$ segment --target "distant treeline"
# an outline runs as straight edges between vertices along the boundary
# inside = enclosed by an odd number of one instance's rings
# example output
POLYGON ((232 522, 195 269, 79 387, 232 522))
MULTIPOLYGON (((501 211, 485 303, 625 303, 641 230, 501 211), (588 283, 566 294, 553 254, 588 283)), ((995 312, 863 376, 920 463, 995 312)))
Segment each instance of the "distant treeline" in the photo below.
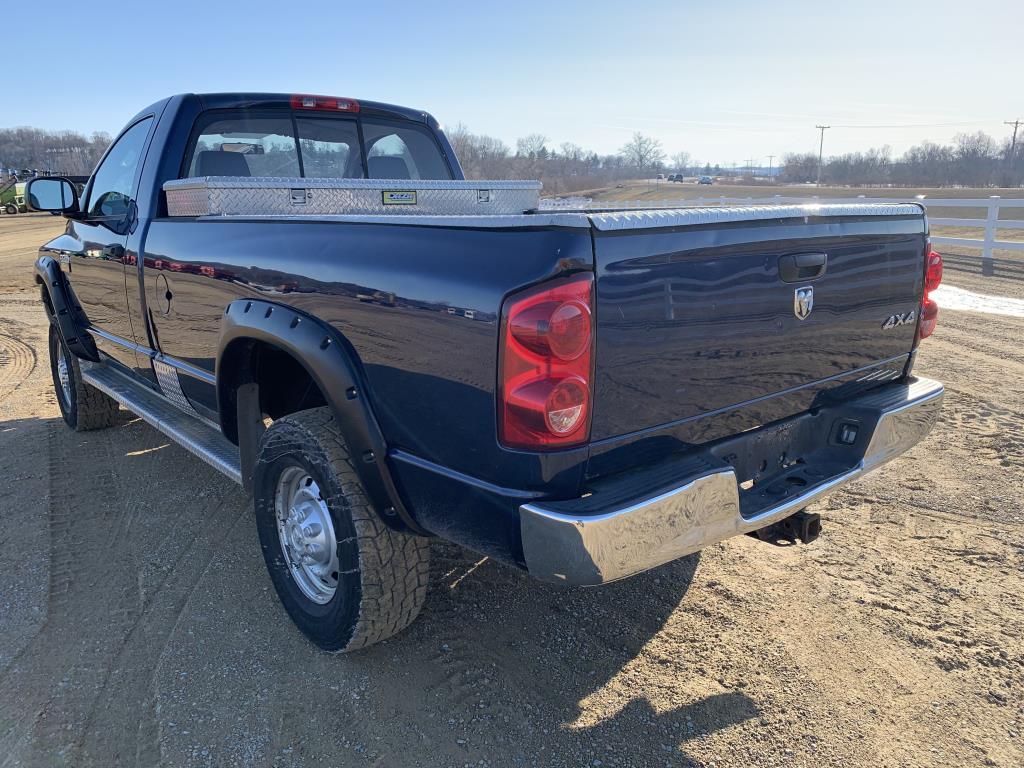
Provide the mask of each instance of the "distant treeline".
MULTIPOLYGON (((570 143, 549 147, 544 136, 535 134, 519 140, 515 150, 494 137, 472 134, 461 124, 449 135, 468 178, 538 178, 544 182, 545 192, 557 194, 606 186, 624 179, 647 178, 656 173, 723 176, 749 183, 764 177, 764 172, 693 162, 689 153, 680 152, 667 159, 658 141, 638 133, 617 153, 603 156, 570 143)), ((895 159, 889 146, 825 158, 821 182, 833 185, 931 187, 954 186, 986 187, 991 186, 1015 187, 1024 185, 1024 134, 1020 137, 1011 157, 1011 140, 1000 143, 984 132, 957 135, 952 144, 920 143, 895 159)), ((783 183, 801 183, 817 181, 818 153, 794 153, 784 155, 782 165, 773 172, 773 178, 783 183)))
MULTIPOLYGON (((990 186, 1013 187, 1024 185, 1024 134, 1019 137, 1015 148, 1009 139, 1001 144, 984 132, 970 134, 964 133, 956 136, 951 144, 924 142, 913 147, 897 158, 893 158, 889 146, 826 158, 822 170, 822 182, 826 184, 858 186, 885 185, 920 187, 937 187, 952 186, 985 187, 990 186)), ((779 181, 798 183, 816 181, 818 168, 818 155, 812 152, 784 155, 779 181)))
POLYGON ((72 175, 89 175, 112 140, 108 133, 97 132, 87 136, 74 131, 49 131, 27 127, 0 129, 0 168, 25 169, 45 171, 50 170, 72 175))
MULTIPOLYGON (((681 173, 691 177, 702 174, 735 177, 737 181, 754 181, 755 171, 696 162, 684 151, 667 157, 658 140, 637 132, 617 153, 603 155, 567 141, 553 147, 543 134, 532 134, 518 140, 514 149, 495 137, 472 133, 461 123, 447 134, 469 179, 541 179, 547 194, 560 194, 608 186, 627 179, 648 178, 658 173, 681 173)), ((889 146, 826 158, 821 172, 823 184, 858 186, 887 185, 915 187, 968 186, 1024 186, 1024 134, 1020 138, 1011 156, 1011 140, 1000 142, 985 133, 960 134, 947 146, 924 141, 895 159, 889 146)), ((111 140, 109 134, 97 132, 88 136, 72 131, 55 132, 26 127, 0 129, 0 168, 53 170, 75 175, 89 175, 111 140)), ((774 178, 789 183, 814 182, 819 172, 816 152, 785 154, 774 178)))

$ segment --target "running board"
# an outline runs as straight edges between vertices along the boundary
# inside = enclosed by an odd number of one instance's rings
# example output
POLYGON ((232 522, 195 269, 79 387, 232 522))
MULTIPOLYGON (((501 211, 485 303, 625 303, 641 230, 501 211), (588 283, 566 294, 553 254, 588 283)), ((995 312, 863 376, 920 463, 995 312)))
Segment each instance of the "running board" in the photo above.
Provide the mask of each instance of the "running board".
POLYGON ((185 412, 162 396, 143 384, 137 382, 108 365, 80 361, 82 377, 86 383, 100 390, 193 454, 241 485, 242 481, 238 448, 225 437, 217 427, 185 412))

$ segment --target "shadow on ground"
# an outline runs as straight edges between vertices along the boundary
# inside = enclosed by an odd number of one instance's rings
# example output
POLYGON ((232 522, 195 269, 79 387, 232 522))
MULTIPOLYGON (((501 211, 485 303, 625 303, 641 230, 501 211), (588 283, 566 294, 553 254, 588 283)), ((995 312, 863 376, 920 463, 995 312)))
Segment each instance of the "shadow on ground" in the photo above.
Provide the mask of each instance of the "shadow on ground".
POLYGON ((71 433, 59 419, 24 419, 0 423, 0 460, 36 474, 38 510, 10 503, 17 479, 8 477, 3 515, 5 529, 37 523, 30 556, 5 561, 2 589, 35 578, 43 615, 0 658, 8 660, 0 676, 0 764, 77 765, 336 765, 358 760, 380 765, 579 764, 616 756, 641 764, 682 760, 679 744, 757 716, 753 701, 739 690, 716 694, 666 673, 672 705, 653 707, 643 683, 631 678, 630 667, 685 598, 700 560, 696 555, 637 578, 598 589, 567 589, 535 582, 520 572, 439 541, 432 548, 432 578, 425 611, 407 633, 354 656, 332 656, 315 649, 293 628, 274 596, 259 554, 249 501, 238 488, 137 419, 126 418, 113 428, 93 433, 71 433))

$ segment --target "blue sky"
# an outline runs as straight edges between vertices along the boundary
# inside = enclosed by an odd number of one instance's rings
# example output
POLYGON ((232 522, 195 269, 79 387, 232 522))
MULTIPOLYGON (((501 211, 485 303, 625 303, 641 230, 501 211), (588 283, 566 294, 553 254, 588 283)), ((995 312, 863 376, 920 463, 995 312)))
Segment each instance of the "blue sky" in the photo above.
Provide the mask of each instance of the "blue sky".
POLYGON ((116 132, 141 107, 171 93, 244 90, 322 93, 391 102, 428 110, 446 125, 461 123, 514 145, 516 137, 539 131, 555 146, 567 140, 601 152, 615 152, 636 129, 659 138, 668 155, 683 149, 702 162, 767 163, 767 155, 817 148, 817 122, 838 126, 826 133, 826 154, 889 144, 897 153, 923 138, 944 142, 960 131, 985 130, 1002 138, 1007 132, 1001 121, 1024 116, 1024 0, 845 2, 604 2, 343 2, 130 2, 119 11, 91 12, 87 3, 18 1, 6 4, 2 26, 5 39, 19 39, 16 75, 0 84, 0 127, 19 125, 116 132))

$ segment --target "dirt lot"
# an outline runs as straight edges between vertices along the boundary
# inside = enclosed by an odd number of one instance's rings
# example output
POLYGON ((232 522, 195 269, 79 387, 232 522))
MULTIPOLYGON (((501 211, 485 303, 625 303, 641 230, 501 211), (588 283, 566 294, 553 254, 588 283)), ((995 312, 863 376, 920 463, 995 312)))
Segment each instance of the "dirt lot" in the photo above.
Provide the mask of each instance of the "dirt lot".
MULTIPOLYGON (((547 766, 1024 766, 1024 514, 1020 494, 1024 468, 1024 318, 944 309, 938 331, 922 350, 917 370, 947 382, 943 422, 914 452, 817 507, 825 522, 824 536, 812 545, 778 548, 744 537, 600 591, 548 587, 456 547, 436 544, 428 605, 418 622, 399 638, 354 656, 332 656, 316 651, 293 629, 273 593, 259 553, 249 503, 231 483, 127 413, 115 429, 75 435, 63 426, 51 388, 43 318, 30 276, 35 247, 62 226, 50 216, 0 217, 0 697, 0 765, 547 766)), ((968 262, 947 272, 946 283, 974 292, 1023 299, 1024 281, 1011 275, 982 278, 968 262)))

